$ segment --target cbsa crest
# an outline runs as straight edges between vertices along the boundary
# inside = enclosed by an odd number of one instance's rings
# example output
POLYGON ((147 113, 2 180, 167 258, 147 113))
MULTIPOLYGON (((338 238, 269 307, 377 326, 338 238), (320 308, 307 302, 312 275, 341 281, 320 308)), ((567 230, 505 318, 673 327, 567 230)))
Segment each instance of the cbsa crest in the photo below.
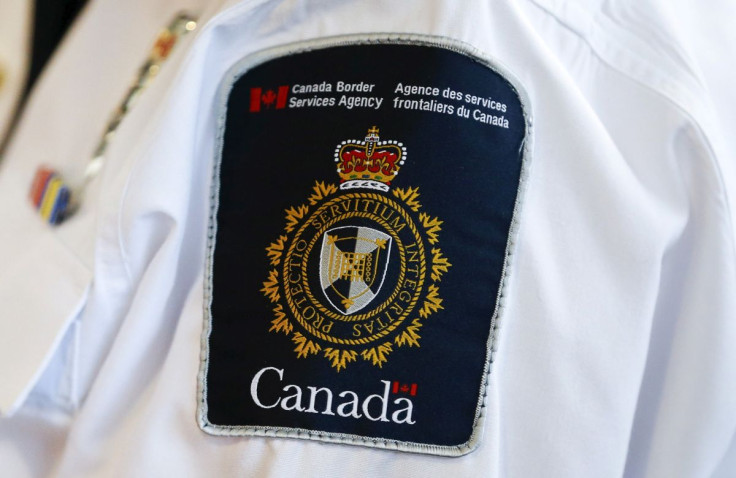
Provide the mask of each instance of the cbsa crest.
POLYGON ((520 87, 503 67, 477 56, 462 45, 433 37, 372 35, 259 52, 238 62, 220 88, 216 159, 213 163, 208 237, 207 280, 204 288, 205 322, 198 403, 200 428, 213 435, 306 439, 428 455, 460 456, 476 449, 490 417, 484 406, 506 289, 531 148, 531 122, 520 87), (357 103, 368 98, 386 101, 381 109, 357 103))
POLYGON ((419 187, 392 185, 407 158, 406 147, 400 141, 380 139, 378 127, 368 129, 365 139, 347 139, 336 145, 333 157, 340 183, 316 181, 305 202, 285 209, 286 225, 279 237, 265 248, 271 266, 260 290, 273 306, 273 315, 268 332, 290 334, 297 358, 306 359, 319 354, 338 372, 360 359, 382 368, 394 350, 403 347, 420 347, 420 330, 429 316, 444 309, 438 286, 451 265, 438 243, 443 221, 422 210, 419 187))
POLYGON ((383 284, 390 258, 392 239, 390 235, 370 227, 344 226, 331 229, 324 233, 320 258, 320 283, 326 298, 335 310, 347 316, 364 308, 377 296, 383 284))

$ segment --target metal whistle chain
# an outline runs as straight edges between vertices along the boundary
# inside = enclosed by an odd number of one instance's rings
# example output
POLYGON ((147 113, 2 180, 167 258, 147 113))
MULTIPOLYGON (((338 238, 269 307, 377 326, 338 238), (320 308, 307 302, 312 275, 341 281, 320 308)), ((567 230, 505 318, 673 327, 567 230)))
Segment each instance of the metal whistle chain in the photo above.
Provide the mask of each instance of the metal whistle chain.
POLYGON ((195 19, 181 12, 159 34, 147 57, 141 66, 132 84, 115 110, 102 135, 86 168, 82 182, 77 188, 73 189, 63 180, 58 172, 46 166, 41 166, 37 169, 30 191, 30 199, 32 204, 44 220, 51 224, 58 224, 74 214, 83 200, 84 192, 88 184, 98 175, 104 163, 105 152, 112 141, 119 126, 127 114, 133 107, 143 91, 158 74, 164 61, 168 58, 179 39, 196 28, 197 24, 195 19))

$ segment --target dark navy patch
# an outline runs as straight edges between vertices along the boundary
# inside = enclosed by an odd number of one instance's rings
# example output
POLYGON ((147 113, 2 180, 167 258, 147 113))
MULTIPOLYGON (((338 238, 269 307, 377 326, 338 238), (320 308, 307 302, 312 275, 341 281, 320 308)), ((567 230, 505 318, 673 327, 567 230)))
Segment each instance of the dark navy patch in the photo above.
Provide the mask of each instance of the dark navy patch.
POLYGON ((518 90, 499 68, 446 41, 422 37, 401 40, 370 37, 262 53, 241 62, 223 84, 221 138, 213 195, 204 362, 200 382, 200 424, 212 434, 297 437, 445 455, 462 455, 476 447, 482 427, 482 408, 498 306, 526 157, 527 121, 518 90))

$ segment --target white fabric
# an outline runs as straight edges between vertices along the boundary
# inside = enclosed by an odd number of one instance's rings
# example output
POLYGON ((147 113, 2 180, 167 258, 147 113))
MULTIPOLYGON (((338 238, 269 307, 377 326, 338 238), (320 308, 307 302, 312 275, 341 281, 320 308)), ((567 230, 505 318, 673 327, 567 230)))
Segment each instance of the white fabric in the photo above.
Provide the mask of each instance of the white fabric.
POLYGON ((83 294, 91 280, 94 261, 98 207, 106 207, 95 199, 97 183, 87 193, 89 198, 74 218, 62 228, 52 229, 39 218, 30 206, 27 196, 34 173, 40 165, 47 165, 57 170, 73 184, 78 183, 107 122, 129 87, 158 33, 180 9, 197 7, 194 1, 171 6, 141 1, 121 4, 93 4, 84 12, 91 21, 81 22, 69 35, 30 99, 18 126, 18 130, 0 165, 0 199, 3 203, 0 242, 3 246, 0 274, 0 297, 4 312, 0 326, 0 376, 4 377, 0 391, 0 412, 7 413, 19 405, 42 370, 77 312, 83 294), (104 34, 105 43, 97 41, 104 34))
MULTIPOLYGON (((711 0, 705 9, 699 2, 688 0, 675 0, 672 15, 668 17, 671 28, 676 29, 683 41, 682 46, 685 54, 690 59, 689 65, 699 80, 705 93, 701 100, 710 107, 715 116, 711 124, 711 129, 721 134, 712 134, 710 140, 720 164, 729 194, 730 208, 732 215, 736 214, 736 137, 733 133, 736 122, 736 95, 734 95, 734 79, 736 75, 736 30, 731 19, 736 18, 736 3, 729 0, 711 0)), ((731 222, 736 228, 736 220, 731 222)))
POLYGON ((30 57, 32 16, 33 0, 6 0, 0 3, 0 146, 2 145, 15 113, 16 105, 23 91, 30 57))
POLYGON ((75 413, 57 404, 51 366, 25 402, 19 387, 0 382, 0 411, 13 404, 16 412, 0 419, 0 461, 9 476, 277 476, 701 477, 733 474, 733 458, 724 460, 736 428, 736 266, 733 223, 724 173, 723 119, 685 55, 688 38, 667 27, 662 5, 651 2, 480 1, 241 1, 209 6, 201 12, 200 29, 177 50, 120 128, 103 169, 79 214, 55 230, 42 225, 26 203, 25 189, 37 164, 48 162, 72 176, 82 171, 96 137, 157 31, 184 2, 100 0, 90 7, 32 98, 0 173, 0 218, 14 217, 0 235, 1 336, 0 377, 27 378, 26 390, 44 367, 38 349, 73 368, 75 413), (468 43, 514 71, 530 98, 535 132, 532 170, 526 194, 497 353, 488 389, 486 426, 479 450, 460 458, 445 458, 288 439, 214 437, 201 432, 196 423, 196 396, 202 324, 204 250, 215 127, 214 94, 225 71, 242 57, 264 48, 324 36, 376 32, 416 33, 445 36, 468 43), (54 278, 34 288, 5 274, 5 266, 54 278), (55 243, 69 251, 58 260, 29 253, 35 243, 55 243), (53 348, 70 323, 76 349, 71 361, 66 347, 53 348), (49 319, 52 332, 34 331, 49 319), (36 371, 15 373, 13 363, 36 371), (32 325, 12 324, 15 316, 32 325), (73 304, 85 304, 78 315, 73 304))

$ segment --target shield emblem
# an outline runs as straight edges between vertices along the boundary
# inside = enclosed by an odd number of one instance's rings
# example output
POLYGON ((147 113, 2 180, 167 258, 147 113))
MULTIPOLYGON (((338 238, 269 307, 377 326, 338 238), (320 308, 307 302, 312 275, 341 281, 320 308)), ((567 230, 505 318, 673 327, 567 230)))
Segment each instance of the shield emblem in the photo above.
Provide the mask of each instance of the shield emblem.
POLYGON ((353 314, 368 305, 377 295, 383 283, 389 262, 392 238, 388 234, 368 227, 346 226, 330 229, 324 233, 320 258, 320 280, 322 289, 328 301, 339 312, 346 315, 353 314))

